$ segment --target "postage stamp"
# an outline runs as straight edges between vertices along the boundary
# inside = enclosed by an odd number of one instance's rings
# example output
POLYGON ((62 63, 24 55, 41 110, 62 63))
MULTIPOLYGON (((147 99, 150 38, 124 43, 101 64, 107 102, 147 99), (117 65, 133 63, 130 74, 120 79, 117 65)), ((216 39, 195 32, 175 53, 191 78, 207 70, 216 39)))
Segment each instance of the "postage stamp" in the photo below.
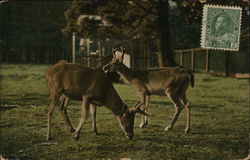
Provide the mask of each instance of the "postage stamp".
POLYGON ((216 5, 205 5, 203 9, 203 19, 202 23, 201 42, 201 48, 212 49, 225 50, 234 51, 238 51, 239 49, 240 38, 241 16, 242 9, 239 7, 226 6, 216 5))

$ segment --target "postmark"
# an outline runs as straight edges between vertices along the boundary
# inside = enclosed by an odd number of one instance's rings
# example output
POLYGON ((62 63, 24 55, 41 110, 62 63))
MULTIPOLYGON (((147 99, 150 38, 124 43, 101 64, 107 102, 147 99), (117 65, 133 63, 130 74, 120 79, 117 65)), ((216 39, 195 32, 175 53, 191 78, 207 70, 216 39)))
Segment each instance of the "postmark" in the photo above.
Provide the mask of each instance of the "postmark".
POLYGON ((201 48, 212 49, 225 50, 234 51, 238 51, 239 49, 240 38, 241 16, 242 9, 239 7, 226 6, 216 5, 205 5, 203 9, 202 31, 201 34, 201 48))

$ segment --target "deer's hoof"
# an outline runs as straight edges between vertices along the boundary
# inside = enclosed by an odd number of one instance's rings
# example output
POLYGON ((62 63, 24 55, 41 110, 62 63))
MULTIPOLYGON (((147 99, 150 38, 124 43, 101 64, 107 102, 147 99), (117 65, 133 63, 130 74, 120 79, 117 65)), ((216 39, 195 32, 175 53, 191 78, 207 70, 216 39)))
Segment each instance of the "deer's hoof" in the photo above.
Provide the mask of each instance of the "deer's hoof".
POLYGON ((98 131, 94 131, 93 134, 95 135, 99 135, 99 132, 98 131))
POLYGON ((96 136, 99 135, 99 132, 94 132, 95 137, 96 136))
POLYGON ((173 129, 169 126, 167 127, 166 127, 164 131, 171 131, 173 129))
POLYGON ((75 140, 79 140, 79 135, 75 136, 74 135, 75 140))
POLYGON ((68 128, 69 132, 74 133, 75 131, 75 129, 73 128, 68 128))
POLYGON ((74 136, 75 140, 79 140, 79 133, 74 133, 74 136))
POLYGON ((47 137, 46 140, 49 141, 53 138, 50 137, 47 137))
POLYGON ((189 127, 188 129, 185 129, 185 133, 188 134, 190 131, 189 127))
POLYGON ((144 128, 145 126, 145 124, 140 124, 139 126, 140 128, 144 128))
POLYGON ((138 126, 141 128, 145 128, 148 124, 148 122, 144 122, 146 123, 142 123, 138 126))

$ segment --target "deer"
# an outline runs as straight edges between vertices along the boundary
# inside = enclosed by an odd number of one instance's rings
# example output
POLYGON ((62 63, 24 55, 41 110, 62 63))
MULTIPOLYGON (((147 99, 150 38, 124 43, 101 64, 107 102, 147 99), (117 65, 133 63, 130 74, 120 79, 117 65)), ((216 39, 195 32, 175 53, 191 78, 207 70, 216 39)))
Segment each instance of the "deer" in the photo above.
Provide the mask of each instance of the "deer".
POLYGON ((124 103, 113 86, 112 82, 105 73, 101 70, 97 70, 84 66, 80 64, 73 63, 69 63, 66 61, 60 61, 51 67, 45 74, 50 95, 50 103, 48 107, 47 136, 47 141, 51 140, 51 121, 53 113, 55 107, 58 106, 62 114, 64 121, 65 121, 69 131, 71 132, 76 139, 79 139, 79 134, 81 129, 85 123, 87 118, 87 114, 90 110, 92 121, 92 131, 96 134, 98 134, 98 131, 96 127, 96 106, 104 106, 110 110, 114 114, 117 119, 120 126, 125 135, 128 139, 132 139, 134 135, 133 131, 135 114, 137 113, 144 114, 145 116, 149 115, 140 109, 140 104, 136 103, 134 107, 130 108, 124 103), (78 125, 76 129, 74 129, 68 116, 67 111, 67 106, 71 100, 81 101, 81 117, 78 125))
MULTIPOLYGON (((175 109, 175 111, 170 123, 164 130, 167 131, 171 131, 177 119, 183 108, 185 108, 186 114, 186 124, 185 133, 188 133, 190 130, 190 111, 191 109, 190 104, 187 99, 186 92, 190 84, 194 88, 194 74, 190 71, 179 66, 173 67, 150 68, 144 69, 131 69, 126 66, 123 62, 124 52, 124 46, 119 47, 114 47, 112 53, 113 51, 113 59, 107 64, 103 68, 104 72, 115 71, 121 76, 123 80, 127 81, 137 92, 139 95, 140 103, 143 108, 142 110, 148 113, 148 106, 151 95, 166 96, 170 99, 175 109)), ((148 117, 142 115, 140 126, 138 127, 142 128, 148 125, 148 117)))
MULTIPOLYGON (((106 55, 96 59, 96 61, 97 65, 95 69, 102 69, 104 65, 105 65, 112 60, 113 56, 112 54, 107 54, 109 55, 106 55)), ((114 83, 118 82, 120 78, 120 75, 118 73, 114 72, 108 72, 106 73, 108 76, 112 81, 114 83)))

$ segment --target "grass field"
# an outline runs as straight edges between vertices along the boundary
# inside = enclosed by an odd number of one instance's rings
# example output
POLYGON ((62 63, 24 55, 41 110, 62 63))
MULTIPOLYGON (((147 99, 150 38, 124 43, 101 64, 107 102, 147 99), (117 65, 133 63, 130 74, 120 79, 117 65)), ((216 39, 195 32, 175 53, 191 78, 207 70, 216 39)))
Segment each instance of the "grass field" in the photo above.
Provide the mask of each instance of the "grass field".
MULTIPOLYGON (((196 74, 195 81, 195 87, 188 90, 188 97, 192 106, 191 119, 191 130, 190 134, 184 134, 185 124, 185 111, 181 113, 177 122, 173 130, 169 132, 163 130, 169 123, 174 111, 174 109, 166 97, 162 97, 152 96, 149 108, 149 113, 152 114, 149 118, 149 126, 143 129, 139 128, 140 115, 136 116, 134 129, 135 135, 134 140, 127 140, 123 134, 115 118, 109 110, 104 107, 99 107, 97 111, 97 124, 100 134, 96 136, 91 133, 91 120, 89 118, 80 135, 80 139, 77 142, 68 131, 62 117, 56 108, 52 122, 52 134, 54 145, 40 145, 46 141, 47 114, 46 110, 49 100, 48 91, 44 77, 44 73, 49 66, 47 65, 17 65, 5 64, 1 66, 1 99, 0 116, 1 138, 0 153, 4 158, 13 159, 29 160, 33 159, 46 160, 117 160, 123 158, 129 158, 133 160, 211 160, 224 160, 241 159, 247 156, 249 152, 249 128, 250 124, 249 111, 249 81, 230 78, 226 78, 204 74, 196 74)), ((130 86, 123 84, 115 84, 115 87, 122 98, 125 101, 131 106, 137 101, 138 97, 136 93, 130 86)), ((69 109, 69 116, 74 126, 77 126, 80 116, 80 102, 71 102, 69 109)))

